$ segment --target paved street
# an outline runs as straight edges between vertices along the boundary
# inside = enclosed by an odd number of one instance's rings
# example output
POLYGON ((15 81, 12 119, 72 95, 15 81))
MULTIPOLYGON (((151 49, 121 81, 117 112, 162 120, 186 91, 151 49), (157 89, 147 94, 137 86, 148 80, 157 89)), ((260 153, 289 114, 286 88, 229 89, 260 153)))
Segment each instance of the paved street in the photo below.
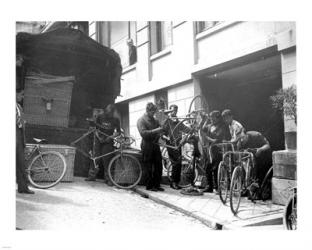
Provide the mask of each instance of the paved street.
POLYGON ((159 230, 180 228, 179 230, 187 229, 198 230, 209 230, 211 229, 198 221, 172 209, 156 203, 149 199, 146 199, 130 191, 121 190, 113 187, 109 187, 100 181, 98 182, 85 182, 80 178, 76 178, 75 183, 61 183, 55 187, 45 190, 34 189, 36 195, 23 195, 17 193, 16 202, 16 227, 22 229, 85 229, 89 230, 100 229, 148 229, 159 230))

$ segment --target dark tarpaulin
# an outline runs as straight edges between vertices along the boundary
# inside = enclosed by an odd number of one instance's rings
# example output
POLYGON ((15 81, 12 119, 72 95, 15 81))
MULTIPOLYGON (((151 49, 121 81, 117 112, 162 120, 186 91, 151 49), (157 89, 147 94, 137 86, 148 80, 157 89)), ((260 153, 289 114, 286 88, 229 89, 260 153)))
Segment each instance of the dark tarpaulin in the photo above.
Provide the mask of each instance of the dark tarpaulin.
POLYGON ((120 80, 122 69, 119 55, 111 49, 101 45, 77 29, 63 28, 40 34, 18 33, 16 37, 16 49, 17 55, 22 55, 24 59, 24 66, 27 70, 32 70, 48 74, 62 76, 75 76, 80 88, 86 89, 107 95, 112 95, 114 98, 120 94, 120 80))

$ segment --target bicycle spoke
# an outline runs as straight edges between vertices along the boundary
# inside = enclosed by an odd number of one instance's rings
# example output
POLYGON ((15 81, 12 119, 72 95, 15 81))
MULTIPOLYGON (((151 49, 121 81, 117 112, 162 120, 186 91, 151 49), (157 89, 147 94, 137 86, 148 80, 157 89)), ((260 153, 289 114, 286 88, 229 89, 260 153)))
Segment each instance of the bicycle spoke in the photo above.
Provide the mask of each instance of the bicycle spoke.
POLYGON ((113 159, 109 166, 109 176, 114 185, 115 185, 122 188, 130 188, 137 184, 140 180, 142 173, 142 171, 138 161, 135 158, 128 155, 124 155, 122 156, 118 155, 113 159))
POLYGON ((52 186, 58 183, 64 175, 66 170, 66 163, 64 157, 60 153, 56 152, 47 152, 49 151, 38 154, 33 160, 28 169, 28 176, 29 180, 35 187, 42 188, 47 188, 52 186))

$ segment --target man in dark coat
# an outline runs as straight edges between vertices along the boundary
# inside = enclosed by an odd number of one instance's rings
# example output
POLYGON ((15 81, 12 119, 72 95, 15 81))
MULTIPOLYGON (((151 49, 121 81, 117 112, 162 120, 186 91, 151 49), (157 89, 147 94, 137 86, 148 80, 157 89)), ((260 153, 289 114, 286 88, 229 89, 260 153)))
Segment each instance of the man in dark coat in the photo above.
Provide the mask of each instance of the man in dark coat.
POLYGON ((25 168, 25 149, 24 128, 24 121, 22 117, 22 109, 19 103, 20 102, 22 101, 23 97, 23 90, 19 89, 18 88, 18 92, 16 95, 17 102, 16 103, 16 179, 18 187, 18 193, 34 194, 34 192, 28 188, 27 178, 25 168))
POLYGON ((158 121, 153 118, 156 112, 157 108, 153 103, 148 103, 146 107, 146 112, 137 122, 137 127, 140 134, 142 138, 141 145, 144 166, 147 171, 147 180, 146 189, 153 191, 164 191, 164 189, 160 187, 161 178, 162 176, 162 158, 160 148, 158 144, 158 141, 160 137, 160 134, 163 130, 160 126, 158 121))
MULTIPOLYGON (((113 138, 115 129, 118 135, 120 132, 120 122, 119 118, 115 116, 116 110, 114 104, 110 104, 105 108, 104 113, 97 116, 95 123, 99 131, 95 135, 93 145, 93 152, 94 156, 104 155, 110 153, 114 151, 113 142, 113 138)), ((112 184, 109 179, 107 170, 109 163, 111 159, 114 155, 110 154, 100 159, 102 160, 102 165, 98 164, 103 168, 104 176, 104 180, 107 184, 111 186, 112 184)), ((92 161, 91 163, 86 181, 95 181, 95 180, 100 169, 98 166, 96 169, 92 161)))

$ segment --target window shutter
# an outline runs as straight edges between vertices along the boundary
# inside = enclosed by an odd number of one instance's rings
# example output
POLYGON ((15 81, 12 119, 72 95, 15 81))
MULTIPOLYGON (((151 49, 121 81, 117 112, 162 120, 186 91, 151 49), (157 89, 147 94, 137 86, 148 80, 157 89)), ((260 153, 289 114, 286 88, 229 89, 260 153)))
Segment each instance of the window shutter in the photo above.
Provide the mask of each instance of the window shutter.
POLYGON ((171 21, 169 22, 163 22, 163 44, 164 44, 163 48, 165 48, 172 44, 172 23, 171 21))
POLYGON ((157 49, 157 27, 156 22, 150 22, 150 51, 151 55, 152 55, 158 52, 157 49))

